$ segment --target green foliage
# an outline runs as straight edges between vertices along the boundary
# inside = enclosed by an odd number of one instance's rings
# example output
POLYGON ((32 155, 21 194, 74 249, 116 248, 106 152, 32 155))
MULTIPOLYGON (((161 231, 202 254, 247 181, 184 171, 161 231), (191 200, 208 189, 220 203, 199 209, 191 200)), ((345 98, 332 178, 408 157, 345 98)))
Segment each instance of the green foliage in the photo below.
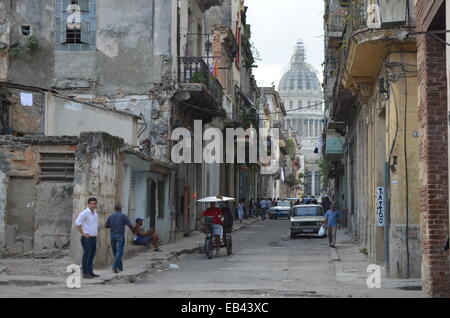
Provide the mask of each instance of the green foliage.
POLYGON ((6 49, 8 56, 15 57, 22 56, 30 53, 33 49, 37 47, 38 42, 35 36, 30 36, 24 44, 22 42, 18 41, 14 42, 10 47, 6 49))
POLYGON ((296 155, 296 148, 295 143, 292 139, 288 139, 286 143, 287 152, 289 156, 290 157, 294 159, 296 155))
POLYGON ((203 74, 200 72, 195 72, 192 76, 191 81, 194 83, 199 83, 206 84, 207 78, 205 78, 203 74))

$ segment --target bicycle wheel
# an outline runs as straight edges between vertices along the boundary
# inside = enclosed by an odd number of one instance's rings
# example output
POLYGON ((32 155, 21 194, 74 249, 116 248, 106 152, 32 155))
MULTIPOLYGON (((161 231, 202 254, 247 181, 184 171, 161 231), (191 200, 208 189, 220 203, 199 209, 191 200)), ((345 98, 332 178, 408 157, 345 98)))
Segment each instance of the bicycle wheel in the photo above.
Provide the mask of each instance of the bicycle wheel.
POLYGON ((210 237, 207 237, 205 240, 205 250, 206 256, 210 259, 212 258, 213 250, 212 241, 210 237))
POLYGON ((232 253, 232 240, 231 236, 227 236, 226 243, 227 255, 231 255, 232 253))

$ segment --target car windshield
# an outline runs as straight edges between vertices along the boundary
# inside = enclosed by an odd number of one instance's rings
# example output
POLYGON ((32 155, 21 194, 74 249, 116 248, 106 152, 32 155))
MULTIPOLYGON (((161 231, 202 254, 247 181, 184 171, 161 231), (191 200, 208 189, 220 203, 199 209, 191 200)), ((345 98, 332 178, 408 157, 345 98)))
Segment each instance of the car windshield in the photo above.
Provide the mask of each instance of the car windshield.
POLYGON ((290 207, 290 202, 278 202, 277 205, 279 207, 290 207))
POLYGON ((293 216, 323 216, 323 212, 321 207, 313 206, 311 207, 298 207, 294 209, 293 216))

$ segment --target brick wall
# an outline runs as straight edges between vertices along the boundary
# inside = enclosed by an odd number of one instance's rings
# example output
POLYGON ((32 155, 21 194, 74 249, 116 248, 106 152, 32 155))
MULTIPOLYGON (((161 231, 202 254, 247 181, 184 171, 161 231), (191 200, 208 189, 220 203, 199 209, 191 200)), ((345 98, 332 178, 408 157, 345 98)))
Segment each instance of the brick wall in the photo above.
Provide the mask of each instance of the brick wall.
MULTIPOLYGON (((448 257, 448 252, 444 251, 444 247, 449 234, 448 189, 448 139, 447 96, 446 54, 444 45, 432 36, 428 35, 418 35, 419 101, 420 147, 421 177, 421 223, 423 256, 422 265, 422 272, 423 288, 425 295, 432 297, 450 297, 450 267, 448 257)), ((433 12, 432 8, 435 1, 419 0, 417 4, 418 30, 424 30, 428 27, 424 25, 425 21, 430 21, 428 14, 433 12)))

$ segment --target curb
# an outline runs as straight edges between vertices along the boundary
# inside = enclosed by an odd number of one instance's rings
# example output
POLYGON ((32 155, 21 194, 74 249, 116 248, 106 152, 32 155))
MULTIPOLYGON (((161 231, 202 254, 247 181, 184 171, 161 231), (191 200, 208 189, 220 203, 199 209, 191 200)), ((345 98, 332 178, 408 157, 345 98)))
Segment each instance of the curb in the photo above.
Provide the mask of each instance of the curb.
MULTIPOLYGON (((166 269, 168 263, 180 256, 186 254, 191 254, 198 253, 201 247, 197 246, 192 248, 185 248, 181 250, 173 252, 162 258, 150 261, 150 263, 143 265, 141 270, 137 270, 134 274, 116 275, 103 279, 99 278, 86 280, 87 279, 82 279, 82 285, 103 285, 108 283, 112 283, 116 281, 125 281, 129 283, 135 283, 142 279, 146 275, 158 269, 166 269)), ((0 275, 0 286, 5 285, 30 286, 65 285, 66 281, 66 278, 57 277, 59 278, 25 275, 18 276, 10 275, 0 275)), ((262 220, 255 219, 246 224, 238 224, 241 226, 233 228, 233 232, 236 232, 242 229, 248 228, 248 226, 262 220)))

